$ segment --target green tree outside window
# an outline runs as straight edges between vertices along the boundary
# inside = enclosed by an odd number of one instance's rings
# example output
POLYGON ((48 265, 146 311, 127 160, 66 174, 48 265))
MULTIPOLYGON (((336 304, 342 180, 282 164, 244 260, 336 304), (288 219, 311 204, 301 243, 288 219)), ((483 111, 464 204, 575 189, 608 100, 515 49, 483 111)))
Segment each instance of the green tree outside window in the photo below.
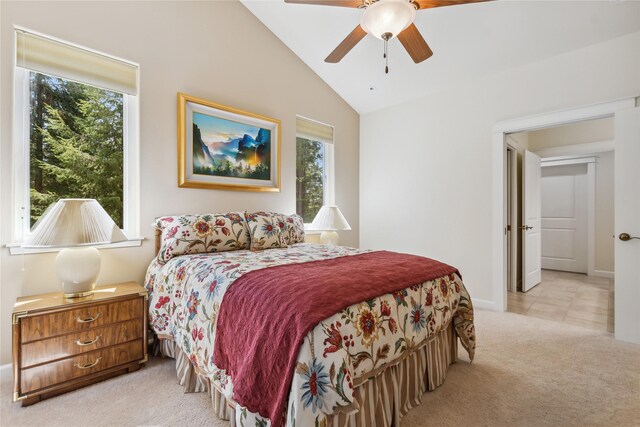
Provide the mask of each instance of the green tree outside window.
POLYGON ((324 202, 324 144, 319 142, 297 137, 296 162, 296 211, 303 219, 305 223, 311 223, 324 202))
POLYGON ((123 95, 91 86, 38 73, 30 72, 30 224, 34 224, 50 204, 61 198, 95 198, 111 216, 115 223, 123 228, 123 95))

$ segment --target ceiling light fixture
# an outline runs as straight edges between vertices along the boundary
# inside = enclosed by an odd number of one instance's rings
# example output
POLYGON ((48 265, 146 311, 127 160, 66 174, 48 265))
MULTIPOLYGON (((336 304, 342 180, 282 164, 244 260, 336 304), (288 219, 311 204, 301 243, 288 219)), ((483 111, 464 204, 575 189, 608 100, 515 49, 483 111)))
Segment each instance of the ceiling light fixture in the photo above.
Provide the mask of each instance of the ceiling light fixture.
POLYGON ((388 41, 395 37, 413 23, 416 15, 416 8, 410 0, 378 0, 367 7, 364 12, 361 19, 361 26, 365 32, 375 37, 384 41, 385 73, 388 73, 388 41))

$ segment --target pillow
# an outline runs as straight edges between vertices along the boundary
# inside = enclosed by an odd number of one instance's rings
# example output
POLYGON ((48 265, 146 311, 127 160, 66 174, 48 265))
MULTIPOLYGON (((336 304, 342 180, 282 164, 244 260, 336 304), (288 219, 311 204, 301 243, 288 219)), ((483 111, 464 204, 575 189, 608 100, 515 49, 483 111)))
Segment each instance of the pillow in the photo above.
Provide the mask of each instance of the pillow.
POLYGON ((291 245, 297 243, 304 243, 305 239, 304 223, 303 219, 300 215, 294 214, 289 216, 285 216, 284 240, 287 245, 291 245))
POLYGON ((156 226, 162 230, 161 241, 161 248, 158 254, 158 261, 163 264, 173 257, 186 254, 206 253, 248 249, 250 241, 249 229, 244 218, 244 212, 233 212, 224 214, 187 215, 164 217, 156 219, 156 226))
POLYGON ((285 235, 284 231, 286 223, 285 216, 281 214, 262 212, 257 212, 252 214, 245 213, 245 218, 250 232, 251 238, 250 249, 254 251, 273 248, 286 248, 285 235))

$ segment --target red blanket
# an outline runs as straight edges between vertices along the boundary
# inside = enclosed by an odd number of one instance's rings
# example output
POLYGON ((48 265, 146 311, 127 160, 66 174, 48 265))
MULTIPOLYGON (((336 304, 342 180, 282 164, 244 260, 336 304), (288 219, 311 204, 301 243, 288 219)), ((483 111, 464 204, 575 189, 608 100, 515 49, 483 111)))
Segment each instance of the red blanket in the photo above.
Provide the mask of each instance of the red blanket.
POLYGON ((252 271, 238 278, 226 292, 219 312, 214 353, 214 362, 218 368, 225 369, 232 379, 234 386, 234 400, 251 411, 269 418, 274 427, 280 427, 286 405, 300 347, 306 334, 321 321, 352 305, 456 272, 455 268, 428 258, 385 251, 380 251, 332 259, 279 266, 252 271))

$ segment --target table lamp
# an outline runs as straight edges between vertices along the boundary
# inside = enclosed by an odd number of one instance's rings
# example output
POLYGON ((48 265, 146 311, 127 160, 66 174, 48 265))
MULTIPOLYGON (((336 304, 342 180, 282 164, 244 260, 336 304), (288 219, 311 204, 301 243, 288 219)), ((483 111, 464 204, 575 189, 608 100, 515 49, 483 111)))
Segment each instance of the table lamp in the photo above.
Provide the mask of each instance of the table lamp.
POLYGON ((339 245, 339 236, 337 232, 339 230, 351 230, 350 226, 336 205, 323 205, 315 217, 308 230, 313 231, 322 231, 320 238, 321 244, 335 245, 339 245))
POLYGON ((93 294, 93 290, 100 271, 101 259, 100 254, 94 245, 105 244, 124 241, 128 239, 99 203, 94 199, 62 199, 51 205, 34 225, 33 230, 21 247, 26 248, 63 248, 56 257, 56 272, 64 294, 65 298, 85 297, 93 294))

